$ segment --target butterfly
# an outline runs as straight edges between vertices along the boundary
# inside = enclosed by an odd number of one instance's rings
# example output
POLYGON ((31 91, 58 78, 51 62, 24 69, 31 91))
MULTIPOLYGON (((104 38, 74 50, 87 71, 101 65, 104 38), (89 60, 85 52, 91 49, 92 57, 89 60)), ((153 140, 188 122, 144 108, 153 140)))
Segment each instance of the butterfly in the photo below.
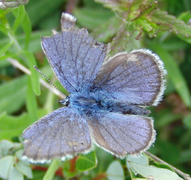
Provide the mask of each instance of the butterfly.
POLYGON ((42 37, 42 47, 55 74, 60 82, 71 95, 59 101, 63 106, 40 119, 25 130, 22 135, 24 139, 24 150, 23 157, 28 159, 32 162, 42 162, 49 161, 55 158, 63 159, 82 153, 87 153, 93 150, 95 144, 100 147, 119 158, 123 158, 130 154, 136 156, 150 148, 155 140, 156 133, 153 127, 153 119, 146 116, 151 112, 145 108, 148 106, 156 106, 162 98, 165 88, 165 79, 166 71, 162 62, 158 56, 149 50, 143 49, 135 50, 129 53, 123 52, 118 53, 112 57, 106 58, 108 46, 98 42, 88 34, 88 32, 85 28, 79 29, 75 28, 76 18, 69 14, 63 13, 61 19, 61 23, 62 33, 53 32, 53 36, 49 37, 42 37))

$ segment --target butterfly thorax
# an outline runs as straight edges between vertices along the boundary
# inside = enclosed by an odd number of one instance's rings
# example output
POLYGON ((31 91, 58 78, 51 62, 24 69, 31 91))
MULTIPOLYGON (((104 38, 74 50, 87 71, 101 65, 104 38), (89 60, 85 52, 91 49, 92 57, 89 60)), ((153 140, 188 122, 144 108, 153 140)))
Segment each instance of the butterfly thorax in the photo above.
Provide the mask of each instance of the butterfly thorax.
POLYGON ((150 111, 144 108, 137 105, 131 104, 127 102, 122 102, 118 100, 111 99, 105 98, 101 96, 100 98, 99 94, 95 96, 95 93, 91 93, 87 94, 83 93, 75 93, 66 97, 66 99, 61 100, 60 103, 66 106, 70 106, 71 108, 76 109, 87 114, 92 114, 90 113, 101 111, 116 112, 124 114, 144 115, 148 115, 150 112, 150 111))

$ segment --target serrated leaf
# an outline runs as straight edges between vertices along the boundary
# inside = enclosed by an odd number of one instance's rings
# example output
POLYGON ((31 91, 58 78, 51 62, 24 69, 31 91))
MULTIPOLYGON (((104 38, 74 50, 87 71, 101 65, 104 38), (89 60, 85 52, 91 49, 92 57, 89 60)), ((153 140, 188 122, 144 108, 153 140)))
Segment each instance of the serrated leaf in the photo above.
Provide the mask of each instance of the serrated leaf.
POLYGON ((96 167, 97 165, 97 159, 96 155, 94 151, 90 152, 89 154, 85 155, 79 155, 76 162, 76 168, 80 171, 84 171, 89 170, 96 167))
POLYGON ((150 20, 146 17, 141 18, 137 19, 134 23, 133 21, 134 24, 135 22, 134 29, 140 30, 138 31, 142 30, 146 31, 148 33, 149 37, 156 37, 158 32, 164 31, 168 31, 171 30, 171 27, 165 24, 158 24, 148 21, 150 20))
MULTIPOLYGON (((153 1, 155 2, 145 4, 141 4, 139 8, 140 14, 137 16, 139 17, 149 14, 154 10, 157 9, 158 5, 158 2, 157 1, 153 1)), ((144 3, 143 1, 142 3, 144 3)))
POLYGON ((0 9, 5 9, 10 8, 17 7, 21 5, 26 5, 28 2, 28 0, 0 0, 0 9))
POLYGON ((27 81, 26 76, 20 76, 22 77, 15 78, 15 79, 11 81, 1 85, 0 88, 0 92, 1 96, 0 103, 1 105, 0 112, 4 112, 5 111, 8 113, 12 113, 18 110, 25 103, 26 97, 26 85, 27 81))
POLYGON ((18 116, 15 117, 7 115, 6 113, 0 115, 0 139, 7 139, 11 140, 13 136, 20 136, 20 135, 24 129, 28 127, 31 123, 32 122, 28 121, 29 117, 27 114, 25 114, 18 116))
POLYGON ((115 160, 117 161, 113 161, 109 166, 106 172, 107 174, 107 178, 110 180, 123 180, 125 179, 123 170, 122 166, 119 161, 115 160))
POLYGON ((180 35, 186 37, 190 37, 191 35, 191 27, 185 24, 185 22, 179 19, 178 19, 174 16, 168 14, 167 12, 159 10, 158 8, 157 10, 153 11, 151 15, 150 14, 150 19, 157 24, 162 24, 171 27, 171 29, 175 34, 180 35))

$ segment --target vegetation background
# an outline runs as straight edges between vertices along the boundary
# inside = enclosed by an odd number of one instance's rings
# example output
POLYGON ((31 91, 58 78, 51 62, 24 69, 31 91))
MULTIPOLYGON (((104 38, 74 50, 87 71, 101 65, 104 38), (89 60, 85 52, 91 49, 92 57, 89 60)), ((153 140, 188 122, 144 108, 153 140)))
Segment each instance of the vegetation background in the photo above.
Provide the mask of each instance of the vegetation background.
MULTIPOLYGON (((0 141, 0 179, 11 179, 16 176, 18 180, 23 178, 28 179, 51 179, 56 171, 55 179, 90 179, 99 180, 108 178, 113 179, 107 174, 113 171, 115 180, 116 179, 130 179, 134 176, 127 169, 125 160, 117 160, 113 156, 98 148, 95 150, 97 157, 98 163, 94 152, 89 155, 89 157, 83 156, 62 163, 55 161, 50 165, 32 165, 21 160, 22 147, 21 138, 22 131, 41 117, 59 107, 58 96, 54 95, 51 91, 43 86, 40 87, 38 74, 33 68, 34 64, 43 71, 56 85, 60 90, 67 94, 63 87, 57 82, 43 53, 41 47, 41 36, 50 36, 52 28, 60 32, 60 18, 62 12, 67 12, 72 14, 77 17, 77 26, 87 28, 92 36, 99 41, 106 43, 111 43, 111 55, 121 51, 125 51, 129 52, 134 49, 141 48, 147 48, 158 54, 164 62, 166 68, 168 72, 167 81, 167 87, 164 95, 164 99, 158 107, 151 107, 151 115, 155 120, 155 128, 157 132, 157 137, 155 145, 148 151, 175 167, 186 173, 191 174, 191 97, 190 93, 191 81, 191 12, 191 0, 159 0, 158 2, 151 0, 110 0, 106 1, 98 0, 96 2, 92 0, 72 0, 68 1, 62 0, 29 0, 28 4, 4 10, 0 9, 0 141), (18 69, 19 65, 13 66, 16 61, 31 70, 31 76, 26 75, 21 66, 22 71, 18 69), (122 174, 115 174, 114 170, 109 170, 110 165, 115 162, 121 162, 113 165, 114 169, 122 174), (2 170, 5 166, 9 167, 9 170, 2 170), (92 170, 82 172, 89 169, 92 170)), ((150 163, 158 167, 163 167, 165 166, 149 159, 150 163)), ((140 175, 140 179, 145 177, 140 175)))

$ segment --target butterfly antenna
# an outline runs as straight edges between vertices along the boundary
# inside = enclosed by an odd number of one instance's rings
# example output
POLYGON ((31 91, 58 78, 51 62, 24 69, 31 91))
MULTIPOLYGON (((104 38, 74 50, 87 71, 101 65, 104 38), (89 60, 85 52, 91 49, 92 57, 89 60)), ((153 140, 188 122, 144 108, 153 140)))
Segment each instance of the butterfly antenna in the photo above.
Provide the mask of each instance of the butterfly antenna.
POLYGON ((63 92, 61 92, 49 78, 41 71, 34 65, 35 66, 33 66, 35 70, 44 76, 52 86, 62 94, 65 96, 63 92))

